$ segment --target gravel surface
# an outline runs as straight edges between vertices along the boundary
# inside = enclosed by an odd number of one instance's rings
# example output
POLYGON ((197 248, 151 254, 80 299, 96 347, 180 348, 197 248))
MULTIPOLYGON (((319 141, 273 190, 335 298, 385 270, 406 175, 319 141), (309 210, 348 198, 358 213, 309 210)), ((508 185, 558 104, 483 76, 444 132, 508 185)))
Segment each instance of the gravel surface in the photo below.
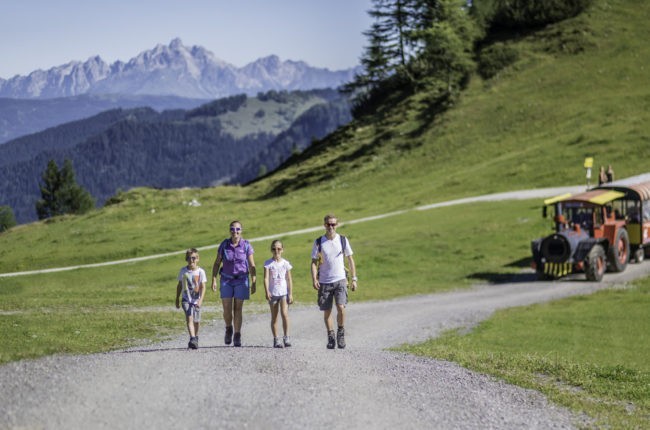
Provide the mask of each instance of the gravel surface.
POLYGON ((242 348, 223 346, 223 323, 216 312, 206 312, 201 334, 201 347, 198 351, 186 350, 187 339, 179 310, 179 337, 171 341, 122 351, 80 356, 54 356, 36 360, 25 360, 0 366, 0 428, 21 429, 56 429, 215 428, 232 429, 280 426, 284 428, 409 429, 431 428, 476 429, 543 429, 572 428, 585 422, 564 409, 549 403, 540 393, 507 384, 449 363, 384 350, 392 346, 424 340, 452 327, 471 327, 498 309, 546 301, 578 294, 587 294, 650 273, 650 264, 630 265, 623 274, 607 274, 603 283, 591 283, 578 279, 561 282, 531 282, 532 274, 522 274, 508 283, 432 295, 418 296, 383 302, 354 303, 354 292, 348 310, 346 350, 327 350, 322 314, 315 306, 291 306, 293 348, 273 349, 268 314, 245 315, 242 348))
MULTIPOLYGON (((179 310, 179 336, 172 341, 109 353, 78 356, 53 356, 35 360, 25 360, 0 366, 0 429, 73 429, 208 428, 229 429, 278 427, 291 429, 318 428, 373 429, 562 429, 585 425, 586 420, 548 402, 540 393, 509 385, 450 363, 386 351, 389 347, 426 340, 452 328, 470 328, 499 309, 548 301, 573 295, 586 294, 650 274, 650 263, 631 265, 621 274, 606 274, 603 283, 589 283, 580 278, 558 282, 533 282, 534 274, 515 275, 509 282, 440 294, 411 297, 385 302, 355 303, 352 292, 346 327, 347 349, 327 350, 322 314, 315 306, 291 306, 293 348, 273 349, 268 314, 244 315, 243 348, 223 346, 223 323, 212 302, 205 311, 200 350, 188 350, 182 314, 179 310)), ((471 200, 499 200, 507 198, 527 198, 579 191, 581 187, 572 187, 490 195, 471 200)), ((450 204, 465 203, 467 199, 416 208, 421 211, 450 204)), ((359 288, 373 288, 362 283, 359 288)))

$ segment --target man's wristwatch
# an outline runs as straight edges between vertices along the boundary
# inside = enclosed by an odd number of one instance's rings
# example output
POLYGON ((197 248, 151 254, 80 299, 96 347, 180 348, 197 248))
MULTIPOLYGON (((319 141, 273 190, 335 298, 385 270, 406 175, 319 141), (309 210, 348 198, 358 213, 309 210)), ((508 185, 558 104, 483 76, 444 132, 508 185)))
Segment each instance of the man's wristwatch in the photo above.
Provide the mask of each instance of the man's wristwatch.
POLYGON ((353 276, 351 279, 353 280, 351 281, 357 281, 358 280, 357 276, 353 276))

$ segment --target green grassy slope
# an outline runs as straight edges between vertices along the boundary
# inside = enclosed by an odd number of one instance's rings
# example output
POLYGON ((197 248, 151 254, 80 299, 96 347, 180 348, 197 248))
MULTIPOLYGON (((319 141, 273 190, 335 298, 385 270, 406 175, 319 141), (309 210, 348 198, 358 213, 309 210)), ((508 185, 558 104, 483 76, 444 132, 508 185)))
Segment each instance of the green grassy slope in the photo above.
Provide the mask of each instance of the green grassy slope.
POLYGON ((437 116, 426 92, 405 98, 397 97, 373 116, 351 123, 304 153, 293 165, 248 187, 161 191, 139 190, 131 192, 131 201, 81 217, 20 227, 0 236, 0 272, 72 264, 81 256, 83 263, 183 249, 187 243, 206 245, 216 242, 229 219, 242 217, 251 233, 259 235, 316 225, 323 212, 333 211, 348 219, 449 199, 506 190, 585 183, 583 161, 586 156, 594 156, 596 165, 612 163, 619 178, 648 171, 646 160, 650 152, 650 88, 647 84, 648 32, 649 5, 620 0, 611 2, 598 1, 589 13, 510 43, 521 52, 521 60, 488 82, 474 76, 468 88, 450 111, 437 116), (562 46, 577 38, 584 51, 573 54, 564 52, 562 46), (185 228, 189 215, 196 228, 181 237, 175 233, 185 228), (196 197, 204 206, 191 209, 181 203, 196 197))

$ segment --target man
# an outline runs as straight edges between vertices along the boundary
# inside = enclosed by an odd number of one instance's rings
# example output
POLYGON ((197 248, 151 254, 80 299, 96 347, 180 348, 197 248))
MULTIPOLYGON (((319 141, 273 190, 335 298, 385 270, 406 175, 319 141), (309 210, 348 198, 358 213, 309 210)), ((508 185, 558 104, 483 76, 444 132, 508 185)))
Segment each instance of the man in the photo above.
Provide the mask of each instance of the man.
POLYGON ((329 214, 324 217, 325 234, 314 242, 311 257, 312 257, 311 270, 313 286, 318 292, 318 301, 319 307, 324 313, 324 320, 328 335, 327 349, 334 349, 336 345, 341 349, 346 347, 344 326, 345 320, 345 307, 347 303, 348 289, 344 259, 347 257, 351 276, 351 288, 354 292, 357 287, 357 277, 352 248, 347 238, 336 233, 338 221, 336 216, 329 214), (336 304, 338 330, 335 338, 331 315, 334 300, 336 304))

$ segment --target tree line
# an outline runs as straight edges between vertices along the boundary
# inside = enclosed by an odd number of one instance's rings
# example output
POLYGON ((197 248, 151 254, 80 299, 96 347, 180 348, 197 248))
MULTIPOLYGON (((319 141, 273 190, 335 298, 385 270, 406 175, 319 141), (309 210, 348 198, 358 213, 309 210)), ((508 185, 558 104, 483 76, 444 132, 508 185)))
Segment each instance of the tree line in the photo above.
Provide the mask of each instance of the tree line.
POLYGON ((516 60, 516 53, 499 44, 495 50, 493 36, 506 28, 510 33, 534 29, 578 15, 592 4, 592 0, 373 0, 369 13, 373 20, 371 27, 364 33, 368 41, 360 61, 364 69, 343 89, 354 96, 353 112, 357 117, 371 112, 396 90, 414 92, 424 88, 439 95, 432 103, 453 98, 467 83, 470 75, 475 70, 489 78, 497 70, 516 60))

